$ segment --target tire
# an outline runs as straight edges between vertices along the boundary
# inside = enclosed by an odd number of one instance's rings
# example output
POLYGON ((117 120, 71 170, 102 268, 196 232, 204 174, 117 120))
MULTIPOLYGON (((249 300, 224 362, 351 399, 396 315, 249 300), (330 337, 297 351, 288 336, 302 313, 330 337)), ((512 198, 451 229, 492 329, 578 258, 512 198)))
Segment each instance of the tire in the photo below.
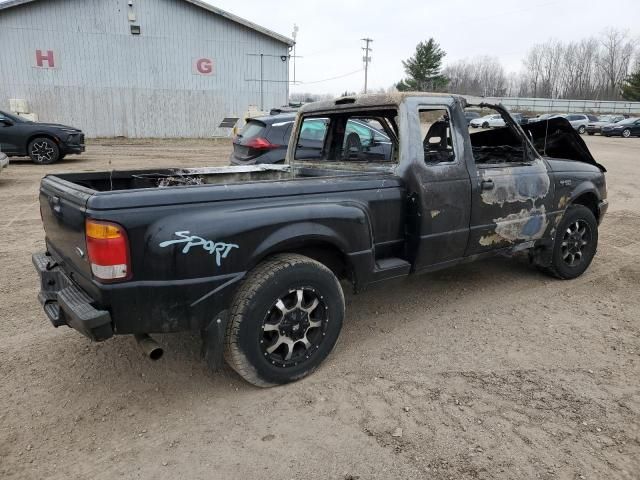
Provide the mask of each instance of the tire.
POLYGON ((310 258, 296 254, 279 254, 261 263, 250 272, 234 296, 230 310, 230 317, 225 340, 224 357, 228 364, 246 381, 260 387, 269 387, 296 381, 312 373, 331 352, 339 336, 345 311, 343 291, 337 278, 326 266, 310 258))
POLYGON ((631 134, 631 130, 629 129, 624 129, 622 132, 622 137, 626 138, 630 138, 631 134))
POLYGON ((557 278, 564 279, 570 279, 577 278, 585 272, 591 263, 597 250, 598 238, 598 224, 592 211, 583 205, 570 205, 565 212, 556 233, 550 265, 543 268, 545 272, 557 278), (583 246, 581 242, 586 242, 583 246))
POLYGON ((44 137, 40 137, 31 141, 28 146, 28 155, 34 163, 42 165, 56 163, 60 158, 60 151, 58 145, 51 139, 44 137))
POLYGON ((578 129, 578 133, 580 134, 584 134, 586 130, 586 127, 583 125, 581 125, 578 129))
POLYGON ((591 136, 595 135, 595 132, 587 132, 589 136, 591 136))
POLYGON ((482 125, 482 128, 486 129, 490 127, 489 126, 488 122, 484 122, 482 125))

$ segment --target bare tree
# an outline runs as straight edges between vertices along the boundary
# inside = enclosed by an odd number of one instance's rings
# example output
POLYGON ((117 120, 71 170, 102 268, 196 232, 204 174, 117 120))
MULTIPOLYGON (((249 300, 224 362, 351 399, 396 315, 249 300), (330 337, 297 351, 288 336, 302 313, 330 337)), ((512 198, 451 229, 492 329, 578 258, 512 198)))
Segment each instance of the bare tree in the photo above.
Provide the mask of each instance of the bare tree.
POLYGON ((448 90, 452 92, 472 95, 485 96, 502 96, 506 94, 507 88, 507 78, 504 69, 496 57, 484 56, 472 60, 464 59, 449 65, 443 70, 443 75, 447 77, 449 81, 448 90))
POLYGON ((524 76, 525 84, 529 84, 525 88, 533 98, 534 97, 538 96, 542 65, 542 54, 543 46, 538 44, 532 47, 523 62, 524 66, 524 76))
POLYGON ((609 99, 615 99, 620 97, 620 86, 629 73, 629 68, 634 49, 633 44, 629 38, 627 32, 608 27, 601 35, 601 51, 599 56, 598 65, 606 81, 606 94, 609 99))

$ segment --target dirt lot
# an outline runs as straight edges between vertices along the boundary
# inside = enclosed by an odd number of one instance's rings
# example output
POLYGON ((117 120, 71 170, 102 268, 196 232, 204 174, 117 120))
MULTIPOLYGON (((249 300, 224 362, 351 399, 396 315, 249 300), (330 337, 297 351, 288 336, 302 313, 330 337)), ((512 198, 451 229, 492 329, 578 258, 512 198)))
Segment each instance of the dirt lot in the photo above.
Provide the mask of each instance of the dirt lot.
POLYGON ((47 172, 134 167, 224 165, 230 145, 205 141, 93 143, 86 154, 46 168, 15 160, 0 176, 0 281, 2 338, 0 345, 0 479, 111 479, 115 478, 194 479, 385 479, 400 478, 611 479, 640 477, 640 139, 585 138, 597 159, 607 166, 611 209, 601 230, 600 249, 590 270, 577 281, 555 281, 530 268, 524 260, 496 259, 410 279, 360 296, 347 295, 347 316, 340 342, 326 363, 310 378, 289 386, 259 391, 228 371, 211 375, 199 358, 199 337, 188 335, 157 336, 166 348, 163 360, 153 363, 144 358, 131 338, 117 338, 95 345, 69 329, 53 329, 36 301, 37 281, 29 256, 44 246, 36 198, 39 178, 47 172))

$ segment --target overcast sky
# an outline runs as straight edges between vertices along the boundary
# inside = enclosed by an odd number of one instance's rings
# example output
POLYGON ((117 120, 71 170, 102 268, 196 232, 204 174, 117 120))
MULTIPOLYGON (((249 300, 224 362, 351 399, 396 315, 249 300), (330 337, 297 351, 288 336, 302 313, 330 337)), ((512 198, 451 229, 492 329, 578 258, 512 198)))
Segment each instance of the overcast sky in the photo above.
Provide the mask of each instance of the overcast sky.
MULTIPOLYGON (((520 70, 522 59, 531 45, 553 38, 569 41, 597 34, 609 26, 627 30, 640 43, 640 0, 532 0, 526 1, 504 0, 388 0, 384 1, 348 0, 241 0, 207 0, 212 4, 280 33, 290 37, 295 22, 299 27, 297 50, 297 80, 304 82, 312 82, 343 75, 362 68, 361 38, 368 36, 374 39, 369 85, 373 88, 389 87, 404 75, 401 61, 412 55, 418 42, 433 36, 447 53, 446 62, 482 55, 493 55, 499 58, 508 72, 520 70)), ((361 91, 365 76, 359 72, 352 75, 330 81, 297 85, 290 91, 339 94, 345 90, 361 91)))

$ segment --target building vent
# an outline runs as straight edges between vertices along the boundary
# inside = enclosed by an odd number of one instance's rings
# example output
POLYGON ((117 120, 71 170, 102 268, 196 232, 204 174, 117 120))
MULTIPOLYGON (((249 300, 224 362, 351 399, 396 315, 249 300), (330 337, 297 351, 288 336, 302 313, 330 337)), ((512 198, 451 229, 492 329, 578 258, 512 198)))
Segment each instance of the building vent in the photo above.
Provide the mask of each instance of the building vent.
POLYGON ((138 25, 132 25, 130 26, 131 34, 134 35, 140 35, 141 33, 141 27, 138 25))

